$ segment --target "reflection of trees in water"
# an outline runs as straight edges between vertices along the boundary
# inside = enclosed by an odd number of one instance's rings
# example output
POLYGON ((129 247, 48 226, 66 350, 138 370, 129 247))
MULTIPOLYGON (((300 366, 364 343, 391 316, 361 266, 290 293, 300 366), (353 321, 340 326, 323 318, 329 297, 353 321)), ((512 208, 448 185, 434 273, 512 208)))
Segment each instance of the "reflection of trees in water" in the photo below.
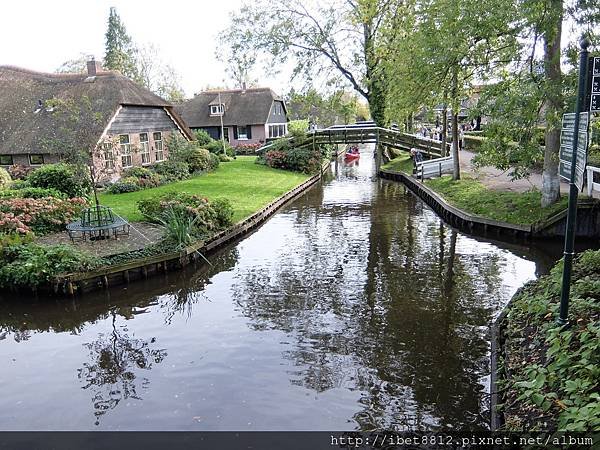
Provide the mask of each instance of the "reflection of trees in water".
MULTIPOLYGON (((95 424, 99 425, 100 417, 110 410, 115 408, 121 401, 129 398, 140 400, 137 382, 138 371, 151 369, 153 364, 162 362, 167 355, 166 350, 150 348, 155 342, 154 337, 148 341, 132 337, 127 334, 124 327, 116 327, 116 312, 112 312, 112 332, 108 334, 101 333, 95 341, 85 344, 89 352, 91 362, 83 364, 82 368, 78 370, 78 377, 85 385, 81 388, 92 391, 92 399, 96 420, 95 424)), ((148 388, 149 379, 143 377, 140 384, 142 388, 148 388)))
POLYGON ((275 328, 294 335, 297 345, 283 356, 293 361, 297 370, 290 372, 291 382, 319 392, 336 387, 364 391, 360 402, 365 406, 354 416, 361 429, 384 429, 485 427, 485 419, 481 417, 481 405, 484 394, 480 379, 487 374, 487 340, 484 331, 499 293, 500 257, 488 252, 463 258, 456 253, 457 233, 441 225, 440 220, 409 194, 403 194, 401 185, 382 183, 371 204, 338 214, 335 205, 326 210, 303 209, 297 232, 283 254, 249 270, 235 287, 242 310, 256 329, 275 328), (351 223, 364 230, 364 241, 357 247, 353 235, 343 231, 351 223), (368 217, 366 222, 359 222, 359 217, 368 217))
POLYGON ((235 265, 239 258, 239 252, 237 248, 230 248, 229 250, 217 252, 209 258, 211 265, 206 264, 201 257, 202 264, 196 272, 191 276, 186 272, 181 272, 176 274, 177 280, 171 292, 161 303, 161 309, 165 315, 165 322, 168 326, 172 321, 176 314, 184 315, 189 319, 193 313, 193 307, 200 301, 205 302, 210 300, 205 293, 205 286, 210 283, 210 278, 216 274, 225 271, 231 270, 235 265))

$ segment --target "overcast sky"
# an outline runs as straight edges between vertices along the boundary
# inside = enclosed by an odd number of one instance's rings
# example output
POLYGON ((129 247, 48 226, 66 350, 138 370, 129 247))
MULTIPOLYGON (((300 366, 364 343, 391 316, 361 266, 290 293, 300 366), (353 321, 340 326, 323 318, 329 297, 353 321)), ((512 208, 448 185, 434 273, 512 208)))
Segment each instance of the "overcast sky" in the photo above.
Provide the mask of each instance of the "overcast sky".
MULTIPOLYGON (((14 65, 38 71, 53 72, 65 61, 77 57, 81 52, 92 55, 98 60, 103 59, 107 20, 110 6, 115 6, 132 39, 140 44, 153 43, 158 46, 163 60, 172 65, 181 77, 182 86, 189 97, 209 85, 220 86, 228 81, 224 65, 215 58, 216 37, 229 23, 229 12, 241 7, 242 0, 197 1, 167 0, 92 0, 64 0, 44 1, 18 0, 2 3, 2 17, 0 29, 0 65, 14 65)), ((261 78, 258 85, 271 87, 282 95, 289 90, 285 75, 277 79, 261 78)))

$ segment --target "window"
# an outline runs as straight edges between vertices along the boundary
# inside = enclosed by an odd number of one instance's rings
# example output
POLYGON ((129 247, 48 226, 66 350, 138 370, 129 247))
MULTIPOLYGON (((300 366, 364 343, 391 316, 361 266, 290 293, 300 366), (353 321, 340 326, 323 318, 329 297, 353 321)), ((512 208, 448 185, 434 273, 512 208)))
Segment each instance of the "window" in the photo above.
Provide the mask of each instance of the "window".
POLYGON ((281 103, 277 102, 274 105, 274 114, 277 115, 283 115, 283 108, 281 103))
POLYGON ((155 156, 155 161, 163 161, 164 159, 163 144, 162 137, 162 133, 160 132, 154 132, 153 135, 154 144, 155 156))
POLYGON ((0 165, 13 165, 13 156, 11 155, 0 155, 0 165))
POLYGON ((121 155, 121 162, 123 168, 131 167, 132 165, 131 145, 130 142, 129 135, 119 135, 119 140, 121 155))
POLYGON ((269 125, 269 138, 275 138, 283 136, 285 136, 287 132, 287 125, 285 124, 277 124, 275 125, 269 125))
POLYGON ((248 140, 248 127, 246 126, 239 126, 237 127, 238 131, 238 140, 248 140))
POLYGON ((210 106, 211 110, 210 114, 213 115, 223 115, 224 113, 224 104, 220 104, 218 105, 212 105, 210 106))
POLYGON ((104 166, 106 170, 111 170, 115 168, 115 161, 113 147, 112 143, 104 143, 102 146, 104 162, 104 166))
POLYGON ((148 134, 146 133, 140 133, 139 137, 140 139, 142 165, 145 165, 150 164, 150 151, 148 138, 148 134))
POLYGON ((30 154, 29 157, 29 161, 31 165, 39 165, 44 164, 44 155, 40 154, 30 154))

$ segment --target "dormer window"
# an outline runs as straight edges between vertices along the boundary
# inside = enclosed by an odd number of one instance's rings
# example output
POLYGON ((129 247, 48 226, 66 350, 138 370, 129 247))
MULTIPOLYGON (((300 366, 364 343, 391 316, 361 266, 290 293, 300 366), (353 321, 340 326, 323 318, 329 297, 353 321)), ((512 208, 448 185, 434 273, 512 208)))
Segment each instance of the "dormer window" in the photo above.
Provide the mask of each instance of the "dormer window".
POLYGON ((212 116, 219 115, 223 115, 224 113, 224 104, 218 104, 216 105, 211 105, 210 108, 210 115, 212 116))

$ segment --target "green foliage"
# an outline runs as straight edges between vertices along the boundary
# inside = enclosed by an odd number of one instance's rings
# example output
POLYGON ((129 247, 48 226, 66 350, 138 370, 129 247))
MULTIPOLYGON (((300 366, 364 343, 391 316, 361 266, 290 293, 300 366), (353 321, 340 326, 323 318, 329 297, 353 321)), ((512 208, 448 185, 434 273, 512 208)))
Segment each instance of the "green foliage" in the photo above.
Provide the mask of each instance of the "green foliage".
POLYGON ((211 152, 211 153, 220 154, 226 153, 229 156, 234 156, 235 152, 233 148, 225 141, 225 153, 223 150, 224 146, 222 140, 215 140, 207 145, 202 146, 211 152))
POLYGON ((163 180, 160 175, 153 171, 148 168, 142 167, 135 167, 124 171, 122 180, 132 181, 132 179, 136 179, 136 184, 142 189, 156 187, 162 184, 163 180))
POLYGON ((106 69, 118 71, 124 75, 132 79, 136 79, 139 75, 136 65, 136 50, 128 33, 115 8, 111 6, 109 14, 107 29, 105 36, 105 55, 103 64, 106 69))
POLYGON ((8 171, 0 166, 0 190, 9 186, 12 181, 12 179, 8 171))
POLYGON ((572 326, 565 330, 555 324, 558 311, 562 271, 562 262, 555 266, 550 274, 528 285, 515 296, 505 322, 506 347, 508 378, 503 380, 506 398, 503 409, 509 429, 529 430, 542 429, 555 429, 567 431, 587 431, 597 429, 600 425, 600 397, 598 393, 600 376, 600 251, 586 251, 575 260, 571 287, 570 310, 573 320, 572 326), (527 346, 521 345, 525 341, 529 342, 527 346))
POLYGON ((190 170, 189 166, 186 162, 174 160, 168 160, 161 162, 157 163, 151 166, 151 169, 156 173, 160 175, 165 183, 177 181, 182 180, 188 178, 190 174, 190 170))
POLYGON ((218 155, 213 153, 209 153, 209 161, 208 172, 212 172, 216 171, 223 157, 224 161, 230 161, 233 159, 230 157, 222 154, 218 155))
POLYGON ((207 171, 211 165, 211 154, 208 150, 201 148, 196 148, 191 150, 187 156, 185 161, 188 165, 191 172, 198 172, 207 171))
POLYGON ((31 198, 38 199, 48 197, 52 197, 62 199, 66 199, 67 195, 55 189, 51 188, 36 188, 25 185, 17 189, 13 188, 0 191, 0 198, 31 198))
POLYGON ((200 219, 200 215, 190 215, 184 209, 169 206, 157 220, 165 229, 165 239, 174 244, 174 249, 179 250, 191 244, 195 241, 195 233, 196 227, 200 219))
POLYGON ((403 172, 409 174, 413 173, 414 164, 412 158, 408 152, 402 152, 400 155, 390 161, 386 164, 381 167, 384 169, 399 172, 403 172))
POLYGON ((291 133, 294 128, 305 131, 308 129, 310 120, 311 121, 321 127, 327 127, 335 124, 344 123, 354 123, 359 115, 365 121, 369 116, 368 111, 358 100, 354 94, 345 90, 338 90, 327 96, 321 94, 313 88, 303 92, 297 92, 292 89, 286 99, 286 103, 291 120, 288 124, 288 128, 291 133))
POLYGON ((114 194, 118 194, 138 191, 142 189, 138 182, 138 179, 134 177, 127 177, 119 180, 112 184, 107 188, 107 192, 114 194))
POLYGON ((171 223, 175 232, 182 236, 183 230, 192 227, 194 237, 200 237, 229 226, 233 215, 233 210, 230 203, 226 200, 216 200, 211 204, 207 198, 183 192, 170 192, 162 195, 138 201, 137 206, 146 219, 163 224, 171 223))
POLYGON ((280 139, 274 142, 274 147, 270 149, 265 153, 264 158, 266 165, 275 168, 301 172, 309 174, 315 173, 319 171, 323 159, 323 155, 319 149, 314 150, 311 148, 293 148, 286 139, 280 139))
POLYGON ((27 180, 32 187, 55 189, 65 194, 69 197, 82 197, 88 195, 92 189, 88 178, 81 175, 74 166, 62 163, 56 164, 48 164, 41 167, 32 172, 28 175, 27 180))
POLYGON ((309 127, 309 119, 297 119, 295 120, 290 120, 288 123, 288 130, 289 134, 294 135, 300 135, 304 134, 305 135, 309 127))
POLYGON ((16 286, 27 287, 35 287, 45 283, 50 283, 60 274, 91 269, 99 264, 99 260, 91 255, 77 250, 69 245, 55 245, 45 246, 33 243, 24 243, 15 241, 0 248, 0 287, 7 288, 16 286))
POLYGON ((567 198, 565 197, 558 203, 546 208, 540 207, 540 199, 541 195, 539 191, 531 191, 523 193, 500 191, 489 189, 479 182, 470 178, 454 181, 448 176, 427 180, 426 185, 435 191, 451 204, 472 214, 500 221, 516 224, 529 225, 547 218, 567 208, 567 198))
POLYGON ((202 147, 212 142, 213 140, 208 133, 204 130, 198 130, 194 132, 194 134, 196 143, 201 147, 202 147))

